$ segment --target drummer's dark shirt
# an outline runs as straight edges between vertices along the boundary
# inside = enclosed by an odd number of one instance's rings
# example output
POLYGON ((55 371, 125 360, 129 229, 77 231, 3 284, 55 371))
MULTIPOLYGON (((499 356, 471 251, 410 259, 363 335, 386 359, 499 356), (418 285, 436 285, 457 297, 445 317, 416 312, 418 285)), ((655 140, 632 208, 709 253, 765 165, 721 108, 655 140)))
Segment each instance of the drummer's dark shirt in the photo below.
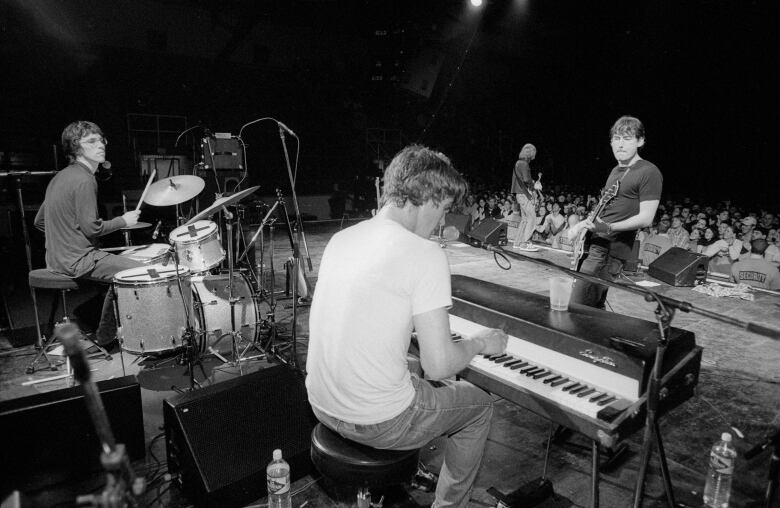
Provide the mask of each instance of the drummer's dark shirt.
POLYGON ((110 254, 99 250, 96 243, 98 237, 111 233, 125 226, 126 222, 121 216, 105 221, 97 216, 97 182, 90 169, 85 165, 77 161, 58 172, 48 184, 43 202, 35 218, 35 227, 45 232, 46 260, 47 268, 55 272, 74 277, 79 277, 91 271, 98 260, 110 254))

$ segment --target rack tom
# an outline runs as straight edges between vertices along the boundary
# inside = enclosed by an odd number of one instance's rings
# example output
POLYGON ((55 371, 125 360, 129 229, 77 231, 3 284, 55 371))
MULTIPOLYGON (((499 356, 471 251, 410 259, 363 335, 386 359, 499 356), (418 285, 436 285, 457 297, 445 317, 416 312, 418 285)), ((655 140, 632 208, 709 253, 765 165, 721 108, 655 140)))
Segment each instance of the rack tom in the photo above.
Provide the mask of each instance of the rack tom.
POLYGON ((193 273, 205 272, 219 265, 225 257, 225 252, 222 247, 217 226, 213 221, 200 220, 191 224, 178 227, 170 233, 169 240, 173 243, 180 265, 187 267, 193 273))

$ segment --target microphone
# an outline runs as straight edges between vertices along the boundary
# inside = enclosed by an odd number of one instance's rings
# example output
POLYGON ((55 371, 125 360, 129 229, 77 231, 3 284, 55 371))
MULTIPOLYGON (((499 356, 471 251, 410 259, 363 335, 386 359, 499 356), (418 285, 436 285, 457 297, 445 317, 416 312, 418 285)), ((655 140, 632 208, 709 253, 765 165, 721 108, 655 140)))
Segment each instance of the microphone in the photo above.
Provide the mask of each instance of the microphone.
POLYGON ((111 169, 111 163, 106 160, 100 164, 97 172, 96 173, 96 177, 99 181, 103 181, 103 182, 107 181, 111 178, 113 173, 111 169))
POLYGON ((105 161, 101 163, 103 169, 107 170, 111 169, 112 165, 110 161, 106 160, 105 161))
POLYGON ((159 220, 152 234, 152 239, 155 240, 156 240, 159 234, 160 229, 162 222, 162 220, 159 220))
POLYGON ((291 135, 297 137, 295 133, 288 127, 283 123, 281 121, 277 121, 278 126, 282 129, 286 131, 291 135))

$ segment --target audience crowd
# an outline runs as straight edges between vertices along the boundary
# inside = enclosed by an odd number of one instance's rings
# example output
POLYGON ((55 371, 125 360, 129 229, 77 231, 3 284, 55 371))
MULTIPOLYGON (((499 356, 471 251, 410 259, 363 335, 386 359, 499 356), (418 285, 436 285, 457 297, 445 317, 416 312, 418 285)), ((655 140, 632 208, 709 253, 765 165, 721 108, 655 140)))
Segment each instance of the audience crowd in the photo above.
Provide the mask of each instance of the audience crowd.
MULTIPOLYGON (((741 208, 727 200, 716 204, 694 203, 689 197, 678 201, 669 199, 661 201, 653 225, 638 232, 638 261, 646 266, 674 246, 709 257, 709 270, 730 277, 732 281, 775 290, 780 289, 780 217, 774 210, 741 208)), ((532 240, 538 244, 547 244, 554 248, 572 251, 572 246, 566 234, 568 229, 586 217, 591 209, 598 201, 598 195, 558 186, 549 186, 537 196, 535 229, 532 240)), ((473 227, 488 218, 506 222, 508 226, 508 241, 512 241, 522 219, 515 197, 508 189, 475 188, 461 208, 452 212, 470 215, 473 227)))

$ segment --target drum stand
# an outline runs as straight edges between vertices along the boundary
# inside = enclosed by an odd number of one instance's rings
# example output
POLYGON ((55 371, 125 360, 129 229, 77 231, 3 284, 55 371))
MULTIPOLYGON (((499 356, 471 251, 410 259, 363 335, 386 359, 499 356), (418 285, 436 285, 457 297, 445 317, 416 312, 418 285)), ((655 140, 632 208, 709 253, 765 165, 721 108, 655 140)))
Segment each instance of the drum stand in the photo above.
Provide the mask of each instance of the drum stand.
MULTIPOLYGON (((243 375, 243 372, 238 351, 238 344, 240 333, 236 328, 235 307, 239 299, 235 297, 233 291, 234 283, 233 279, 234 275, 233 248, 233 227, 232 220, 234 216, 224 205, 223 208, 227 238, 228 282, 228 300, 230 308, 231 327, 231 331, 227 334, 222 335, 212 346, 213 349, 226 335, 231 335, 231 348, 233 359, 231 363, 234 366, 238 365, 239 375, 243 375)), ((240 227, 240 218, 238 223, 240 227)))
MULTIPOLYGON (((277 188, 277 200, 264 217, 257 231, 245 248, 245 250, 239 258, 239 262, 244 258, 257 239, 266 223, 269 223, 269 218, 280 205, 284 213, 288 229, 288 234, 293 252, 293 273, 296 278, 292 286, 293 311, 290 342, 292 351, 287 361, 280 355, 276 348, 276 341, 278 337, 278 326, 275 320, 275 310, 276 306, 275 295, 275 276, 273 268, 274 244, 273 235, 274 231, 272 221, 270 225, 270 249, 269 258, 271 262, 271 289, 269 299, 270 310, 267 316, 266 323, 269 329, 269 336, 265 348, 259 347, 256 338, 242 353, 242 357, 252 347, 265 354, 270 354, 283 363, 287 363, 293 367, 297 367, 296 334, 298 297, 297 292, 297 278, 299 270, 299 260, 300 254, 284 201, 281 195, 281 191, 277 188)), ((262 295, 262 282, 259 290, 262 295)))
MULTIPOLYGON (((200 357, 200 348, 197 342, 197 336, 199 332, 195 331, 192 326, 192 318, 185 297, 181 282, 182 275, 179 272, 179 258, 175 248, 172 248, 172 254, 176 275, 177 284, 182 301, 186 323, 186 327, 182 337, 182 343, 183 349, 177 360, 178 364, 187 366, 187 372, 190 382, 189 391, 191 391, 202 386, 195 378, 194 371, 194 365, 199 365, 205 378, 207 377, 200 357)), ((175 391, 180 392, 174 384, 171 388, 175 391)))

